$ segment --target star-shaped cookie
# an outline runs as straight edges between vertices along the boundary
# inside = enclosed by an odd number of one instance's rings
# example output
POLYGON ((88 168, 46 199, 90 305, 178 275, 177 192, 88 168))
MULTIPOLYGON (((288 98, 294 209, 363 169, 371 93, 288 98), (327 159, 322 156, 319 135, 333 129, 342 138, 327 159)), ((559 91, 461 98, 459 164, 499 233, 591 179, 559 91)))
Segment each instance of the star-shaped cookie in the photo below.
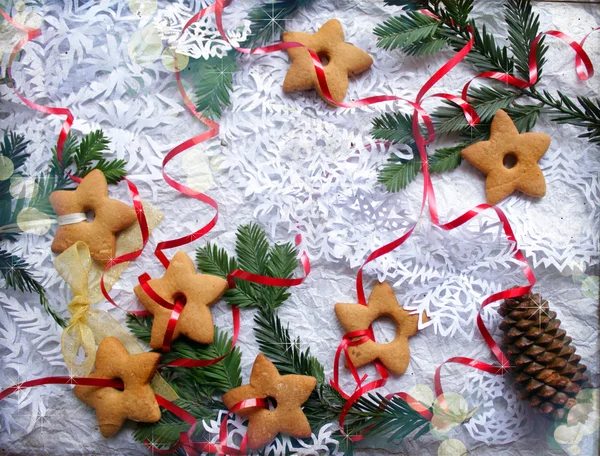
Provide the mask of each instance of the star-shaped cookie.
POLYGON ((274 365, 263 355, 259 354, 256 359, 252 370, 249 384, 241 386, 230 391, 223 396, 223 402, 230 409, 235 405, 243 400, 255 398, 270 398, 275 400, 276 404, 274 410, 258 407, 243 409, 236 413, 249 420, 247 435, 249 447, 253 449, 260 449, 270 442, 279 433, 285 433, 296 438, 306 438, 311 436, 311 430, 308 421, 301 407, 308 398, 316 385, 316 379, 310 376, 296 375, 280 375, 274 365))
POLYGON ((108 197, 108 187, 104 174, 99 170, 93 170, 83 179, 75 190, 60 190, 51 193, 49 200, 54 210, 59 217, 68 215, 93 211, 95 218, 91 221, 82 221, 75 223, 58 226, 51 248, 54 253, 62 252, 78 241, 82 241, 88 245, 92 258, 104 265, 115 256, 116 244, 116 234, 136 222, 136 214, 133 208, 121 202, 108 197))
POLYGON ((486 174, 486 197, 488 204, 493 205, 504 199, 517 190, 534 197, 543 197, 546 192, 546 183, 542 172, 537 162, 543 157, 550 145, 550 138, 547 134, 529 132, 520 134, 508 114, 502 110, 497 110, 491 125, 491 135, 489 140, 476 143, 462 150, 461 156, 470 163, 486 174))
POLYGON ((96 413, 100 431, 104 437, 110 437, 119 431, 126 419, 135 421, 152 423, 160 419, 161 413, 153 391, 150 385, 150 381, 156 370, 161 355, 157 353, 143 353, 130 355, 120 341, 113 337, 106 337, 100 342, 95 361, 95 369, 88 377, 95 378, 119 379, 123 381, 124 387, 123 391, 110 387, 75 386, 73 391, 77 398, 96 409, 96 413))
MULTIPOLYGON (((185 298, 185 304, 177 322, 172 339, 176 339, 182 334, 197 342, 207 344, 213 342, 214 332, 212 315, 209 307, 216 303, 225 292, 228 286, 225 279, 215 276, 197 273, 193 262, 185 252, 179 250, 171 261, 163 277, 159 279, 152 279, 147 283, 160 297, 174 304, 177 298, 185 298)), ((141 286, 137 285, 133 290, 143 306, 154 315, 150 344, 151 348, 161 348, 172 311, 160 305, 147 295, 141 286)))
MULTIPOLYGON (((348 87, 348 76, 364 72, 372 65, 373 60, 366 52, 344 41, 344 33, 340 22, 336 19, 330 19, 316 33, 312 34, 300 32, 285 32, 282 36, 283 42, 299 42, 318 54, 321 60, 327 59, 327 63, 324 67, 327 83, 333 99, 337 102, 341 102, 345 97, 348 87)), ((287 50, 292 62, 283 84, 283 92, 290 92, 315 88, 322 98, 322 93, 310 54, 303 48, 298 47, 287 50)))
MULTIPOLYGON (((392 373, 403 374, 408 367, 410 356, 408 338, 417 333, 419 316, 410 314, 399 306, 391 286, 386 283, 377 283, 373 289, 366 306, 358 304, 336 303, 335 312, 339 321, 347 332, 362 330, 367 330, 373 321, 380 317, 390 317, 396 325, 396 336, 394 340, 386 344, 377 343, 371 340, 359 345, 348 347, 348 353, 354 366, 359 367, 379 359, 392 373)), ((424 322, 429 320, 423 315, 424 322)))

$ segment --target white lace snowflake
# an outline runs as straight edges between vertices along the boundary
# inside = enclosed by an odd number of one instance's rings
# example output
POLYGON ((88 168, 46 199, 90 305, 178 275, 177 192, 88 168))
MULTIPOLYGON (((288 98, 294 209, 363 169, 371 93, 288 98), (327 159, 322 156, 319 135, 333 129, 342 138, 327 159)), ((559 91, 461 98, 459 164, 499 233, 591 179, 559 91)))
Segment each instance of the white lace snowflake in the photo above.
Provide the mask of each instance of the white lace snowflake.
POLYGON ((178 3, 173 3, 160 10, 154 18, 153 23, 163 39, 166 39, 169 45, 174 46, 178 53, 195 58, 205 58, 216 57, 221 58, 234 47, 245 41, 250 33, 250 21, 243 20, 236 24, 234 29, 226 31, 229 43, 222 38, 216 26, 214 14, 208 15, 191 24, 179 39, 180 34, 189 17, 199 10, 192 10, 178 3))

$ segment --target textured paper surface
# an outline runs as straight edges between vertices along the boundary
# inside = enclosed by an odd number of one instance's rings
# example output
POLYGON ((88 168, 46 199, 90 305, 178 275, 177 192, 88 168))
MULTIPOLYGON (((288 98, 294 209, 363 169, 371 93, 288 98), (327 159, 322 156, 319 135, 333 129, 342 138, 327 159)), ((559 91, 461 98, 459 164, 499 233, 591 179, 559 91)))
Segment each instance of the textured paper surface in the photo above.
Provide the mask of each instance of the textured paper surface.
MULTIPOLYGON (((280 310, 281 318, 325 366, 327 375, 331 376, 333 355, 343 333, 332 310, 336 302, 355 302, 354 278, 367 253, 398 236, 417 217, 421 196, 421 178, 402 192, 390 195, 376 181, 376 171, 390 153, 375 147, 369 133, 371 119, 381 112, 405 107, 393 103, 355 110, 333 110, 314 93, 282 94, 281 85, 289 62, 285 53, 241 59, 231 106, 223 115, 220 138, 196 147, 170 165, 173 175, 217 199, 221 210, 217 226, 206 238, 184 248, 190 254, 208 240, 233 250, 237 226, 259 220, 275 241, 290 241, 300 229, 313 262, 313 273, 280 310)), ((172 74, 163 64, 161 50, 204 1, 160 2, 153 16, 132 14, 126 2, 108 1, 69 6, 46 4, 36 10, 43 18, 43 36, 28 44, 13 72, 18 88, 31 99, 57 106, 68 106, 75 115, 74 131, 82 134, 101 127, 110 138, 115 158, 127 158, 129 173, 144 198, 166 214, 143 255, 128 268, 111 293, 124 308, 138 308, 132 290, 138 275, 146 271, 156 278, 165 272, 152 253, 157 242, 192 232, 212 218, 213 210, 172 190, 161 178, 160 163, 171 148, 205 128, 185 111, 172 74), (143 60, 127 44, 157 29, 166 39, 148 41, 143 60)), ((431 324, 410 340, 411 362, 406 375, 390 379, 385 392, 407 391, 420 383, 432 387, 435 367, 457 354, 492 361, 475 328, 475 315, 482 299, 490 293, 524 282, 494 217, 486 216, 450 233, 442 232, 424 218, 409 243, 367 268, 368 292, 376 276, 391 281, 401 305, 430 312, 431 324)), ((539 278, 536 290, 549 300, 589 368, 593 383, 599 384, 597 341, 597 278, 600 187, 598 147, 576 137, 583 130, 553 123, 543 116, 534 129, 552 135, 551 148, 540 163, 547 180, 548 194, 540 200, 514 195, 500 204, 513 224, 518 239, 539 278)), ((73 397, 67 386, 47 386, 15 394, 0 404, 0 447, 14 454, 149 454, 143 445, 133 441, 127 429, 108 441, 100 436, 93 411, 73 397)), ((562 454, 547 447, 544 425, 515 394, 512 380, 452 366, 443 368, 444 389, 462 393, 471 407, 480 406, 480 413, 453 435, 474 455, 513 455, 562 454)), ((385 93, 413 98, 430 74, 453 54, 449 50, 428 58, 415 58, 377 49, 373 28, 399 8, 385 7, 382 1, 339 0, 318 2, 285 24, 286 29, 312 32, 331 17, 341 20, 348 41, 371 53, 375 62, 369 71, 350 82, 349 99, 385 93)), ((37 377, 65 374, 60 352, 60 330, 40 308, 36 296, 0 290, 0 369, 2 386, 37 377)), ((25 135, 36 145, 25 170, 32 176, 44 169, 55 144, 60 123, 58 117, 44 117, 26 108, 6 86, 1 86, 3 125, 25 135)), ((484 201, 484 176, 465 163, 456 170, 433 178, 442 220, 448 220, 484 201)), ((576 78, 573 52, 565 45, 549 37, 550 50, 540 89, 560 89, 572 95, 599 96, 599 75, 584 83, 576 78)), ((579 39, 600 23, 600 13, 596 5, 535 3, 543 29, 559 29, 579 39)), ((24 235, 15 248, 39 270, 52 305, 65 312, 70 292, 53 271, 49 236, 24 235)), ((384 447, 393 454, 436 455, 441 441, 427 435, 417 441, 406 439, 402 444, 371 442, 367 454, 382 454, 384 447)), ((248 378, 257 349, 251 325, 253 311, 243 311, 240 339, 244 381, 248 378)), ((474 13, 495 32, 503 32, 501 2, 479 2, 474 13)), ((476 73, 464 62, 434 89, 456 93, 476 73)), ((245 10, 257 2, 235 1, 225 17, 225 27, 243 35, 245 10)), ((304 455, 335 447, 329 437, 335 425, 317 431, 304 455)), ((232 328, 230 309, 222 302, 213 307, 216 324, 229 332, 232 328)), ((585 47, 600 71, 600 37, 590 37, 585 47)), ((192 55, 210 55, 210 48, 185 36, 186 52, 192 55)), ((595 454, 592 435, 581 441, 581 455, 595 454)), ((274 445, 272 454, 292 453, 288 438, 274 445)), ((488 327, 495 328, 499 320, 494 307, 484 314, 488 327)), ((126 185, 111 188, 111 196, 128 201, 126 185)), ((125 314, 105 303, 99 306, 122 322, 125 314)), ((379 340, 384 341, 392 332, 375 328, 379 340)), ((352 388, 351 376, 342 368, 345 388, 352 388)), ((219 422, 206 423, 216 439, 219 422)), ((245 432, 239 420, 232 435, 245 432)), ((429 110, 439 101, 426 101, 429 110)))

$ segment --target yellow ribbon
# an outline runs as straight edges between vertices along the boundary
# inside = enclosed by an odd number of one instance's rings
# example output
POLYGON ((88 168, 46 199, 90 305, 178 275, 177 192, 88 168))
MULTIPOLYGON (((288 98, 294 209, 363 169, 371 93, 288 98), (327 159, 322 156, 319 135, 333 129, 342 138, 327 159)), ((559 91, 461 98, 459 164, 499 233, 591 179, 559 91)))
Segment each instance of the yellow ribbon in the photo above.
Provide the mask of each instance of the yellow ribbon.
MULTIPOLYGON (((130 354, 142 353, 143 350, 134 338, 125 330, 122 325, 105 311, 91 308, 92 304, 102 299, 102 294, 95 289, 99 287, 93 277, 92 286, 90 290, 90 278, 93 266, 88 246, 82 242, 77 242, 59 255, 55 260, 55 266, 58 273, 70 287, 74 296, 68 306, 71 317, 69 324, 64 330, 62 336, 62 352, 67 366, 73 376, 88 376, 92 370, 95 362, 96 352, 96 346, 104 337, 111 336, 117 338, 125 347, 130 354), (83 363, 77 363, 76 359, 81 348, 85 356, 83 363)), ((151 384, 154 392, 172 401, 178 397, 166 381, 156 373, 151 384)))

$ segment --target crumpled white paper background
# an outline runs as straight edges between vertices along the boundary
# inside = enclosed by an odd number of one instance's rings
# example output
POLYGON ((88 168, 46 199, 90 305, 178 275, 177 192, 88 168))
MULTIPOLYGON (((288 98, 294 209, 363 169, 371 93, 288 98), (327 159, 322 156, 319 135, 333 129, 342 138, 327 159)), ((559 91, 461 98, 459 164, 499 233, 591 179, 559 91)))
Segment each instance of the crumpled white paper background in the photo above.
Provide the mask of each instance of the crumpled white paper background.
MULTIPOLYGON (((313 262, 311 277, 293 293, 279 315, 332 373, 333 355, 343 333, 332 310, 335 302, 355 302, 354 278, 358 268, 368 253, 399 235, 416 220, 420 203, 422 178, 395 195, 376 183, 376 171, 390 153, 375 145, 369 133, 371 119, 380 112, 407 108, 400 104, 384 104, 357 110, 334 110, 312 92, 284 95, 280 88, 289 63, 285 53, 240 58, 241 70, 235 74, 232 106, 223 113, 220 138, 189 150, 171 169, 182 181, 213 196, 220 204, 219 224, 206 238, 184 248, 190 253, 207 240, 232 249, 238 225, 259 220, 274 241, 290 241, 298 231, 313 262)), ((43 35, 29 44, 13 71, 18 89, 34 102, 70 108, 76 117, 73 131, 82 134, 101 127, 110 138, 115 157, 128 159, 128 172, 143 196, 166 214, 144 254, 128 270, 112 295, 124 306, 136 306, 131 289, 142 271, 158 277, 164 271, 151 253, 157 242, 191 232, 212 217, 211 208, 180 195, 165 184, 159 171, 162 158, 174 146, 204 129, 184 108, 165 54, 188 18, 209 2, 159 2, 156 9, 129 10, 127 2, 114 1, 50 3, 22 9, 20 19, 34 26, 41 16, 43 35)), ((376 277, 393 282, 401 306, 429 313, 433 321, 411 340, 411 364, 405 375, 389 380, 384 392, 405 391, 418 384, 432 385, 435 367, 457 354, 492 361, 474 325, 479 302, 491 293, 525 281, 495 218, 487 214, 452 232, 442 232, 424 218, 406 245, 366 267, 368 290, 376 277)), ((549 300, 588 366, 594 383, 598 383, 597 330, 597 281, 599 214, 598 147, 576 137, 582 129, 556 124, 542 116, 535 129, 552 135, 552 146, 540 163, 548 184, 547 196, 538 200, 515 194, 500 204, 510 218, 519 241, 540 280, 536 290, 549 300)), ((67 387, 47 386, 20 392, 0 403, 0 447, 14 454, 148 454, 144 446, 133 441, 128 428, 108 441, 98 434, 93 410, 76 400, 67 387)), ((350 82, 348 99, 391 93, 412 99, 430 74, 453 54, 448 50, 429 58, 414 58, 376 48, 373 27, 399 9, 384 6, 382 1, 337 0, 317 3, 285 23, 286 29, 312 31, 333 16, 341 20, 348 40, 374 56, 373 68, 350 82)), ((513 379, 483 375, 464 367, 443 367, 444 389, 459 392, 481 412, 455 434, 473 454, 529 455, 540 451, 554 455, 546 445, 545 426, 515 394, 513 379)), ((36 296, 0 290, 0 387, 43 376, 66 374, 59 347, 60 330, 40 308, 36 296)), ((0 86, 3 126, 32 139, 26 172, 33 177, 45 168, 63 119, 30 111, 6 86, 0 86)), ((442 220, 449 220, 484 201, 484 177, 466 163, 456 170, 433 178, 442 220)), ((573 51, 552 38, 540 88, 561 89, 568 94, 598 96, 598 75, 584 83, 575 78, 573 51)), ((14 248, 38 270, 53 306, 65 312, 70 294, 52 267, 51 236, 24 235, 14 248)), ((544 29, 560 29, 579 39, 600 23, 600 15, 593 5, 534 3, 544 29)), ((218 56, 228 49, 224 42, 205 42, 215 24, 208 18, 178 44, 179 51, 192 56, 218 56)), ((436 455, 440 442, 426 435, 419 440, 405 439, 403 443, 367 442, 367 454, 381 454, 377 448, 414 455, 436 455)), ((244 12, 257 2, 235 1, 224 18, 231 37, 241 41, 247 32, 244 12)), ((504 33, 500 1, 480 3, 474 13, 495 32, 504 33)), ((475 72, 464 62, 436 86, 436 90, 456 93, 475 72)), ((308 450, 272 447, 274 453, 314 454, 331 445, 329 437, 335 426, 316 431, 308 450)), ((257 350, 250 323, 242 326, 243 374, 246 381, 257 350)), ((213 308, 218 326, 231 331, 230 311, 223 302, 213 308)), ((585 45, 593 62, 600 62, 600 39, 596 34, 585 45)), ((483 313, 489 328, 495 328, 499 320, 494 307, 483 313)), ((112 196, 129 202, 125 185, 111 188, 112 196)), ((379 341, 393 336, 386 325, 375 327, 379 341)), ((582 454, 594 454, 592 436, 582 443, 582 454)), ((100 306, 124 322, 124 314, 105 303, 100 306)), ((352 387, 351 376, 342 368, 346 390, 352 387)), ((218 423, 206 423, 217 437, 218 423)), ((244 311, 244 322, 250 322, 253 311, 244 311)), ((428 110, 439 102, 426 101, 428 110)))

